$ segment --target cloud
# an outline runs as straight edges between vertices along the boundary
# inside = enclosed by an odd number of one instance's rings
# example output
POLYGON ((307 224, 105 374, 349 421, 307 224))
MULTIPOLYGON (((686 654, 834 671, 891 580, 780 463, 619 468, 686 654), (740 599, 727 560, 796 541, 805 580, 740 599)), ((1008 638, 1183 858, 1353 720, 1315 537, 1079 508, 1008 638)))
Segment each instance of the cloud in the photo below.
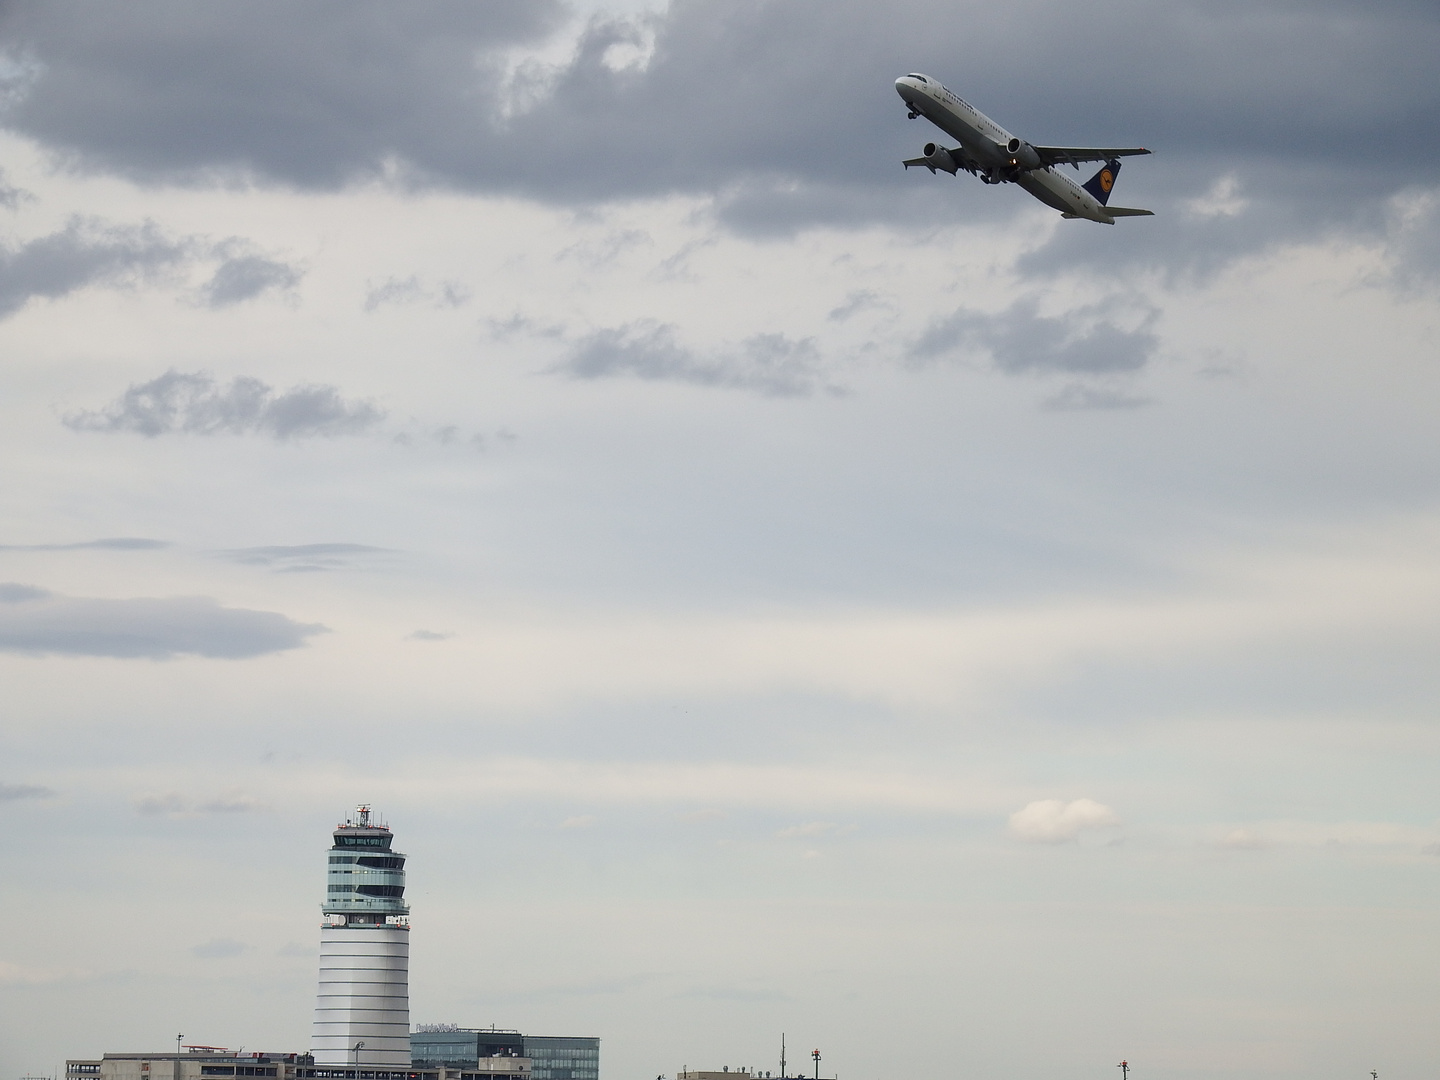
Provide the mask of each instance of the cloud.
POLYGON ((1440 856, 1440 842, 1425 845, 1421 849, 1421 854, 1440 856))
POLYGON ((41 986, 87 979, 91 973, 74 969, 54 968, 35 968, 0 960, 0 985, 25 986, 41 986))
POLYGON ((232 659, 248 658, 296 648, 327 629, 319 624, 299 623, 279 613, 226 607, 207 597, 109 599, 61 596, 32 586, 10 583, 0 584, 0 651, 33 655, 48 655, 164 659, 185 655, 232 659))
POLYGON ((8 183, 3 169, 0 169, 0 205, 12 210, 18 208, 22 202, 33 200, 35 196, 30 192, 16 187, 8 183))
POLYGON ((11 604, 35 600, 45 599, 54 595, 47 590, 38 587, 14 583, 0 583, 0 603, 11 604))
POLYGON ((287 291, 296 288, 303 276, 302 272, 283 262, 253 254, 227 258, 216 270, 211 278, 201 289, 201 296, 208 307, 217 308, 233 305, 253 298, 269 290, 287 291))
POLYGON ((34 297, 54 299, 91 284, 125 285, 173 270, 195 257, 195 246, 191 241, 168 238, 152 223, 130 227, 104 224, 94 219, 75 217, 60 231, 17 246, 0 245, 0 317, 13 313, 34 297))
POLYGON ((819 821, 813 821, 807 823, 799 824, 782 829, 776 833, 776 837, 785 838, 812 837, 834 832, 838 827, 836 823, 819 821))
POLYGON ((363 434, 376 427, 386 414, 370 401, 346 401, 333 385, 303 385, 277 394, 272 387, 252 377, 237 377, 225 388, 205 373, 183 373, 172 370, 146 383, 132 385, 114 402, 100 411, 81 411, 64 416, 63 423, 74 430, 96 432, 134 432, 151 438, 166 434, 266 434, 278 440, 363 434))
MULTIPOLYGON (((1008 374, 1068 373, 1074 375, 1112 375, 1132 373, 1144 367, 1158 349, 1158 339, 1150 327, 1159 313, 1152 309, 1144 313, 1135 329, 1126 330, 1116 324, 1115 304, 1091 305, 1054 317, 1040 315, 1035 299, 1022 299, 1000 314, 988 315, 962 309, 931 326, 912 347, 911 355, 918 359, 938 358, 971 346, 989 351, 996 368, 1008 374)), ((1085 403, 1085 395, 1062 397, 1060 407, 1095 407, 1085 403)))
POLYGON ((1234 850, 1261 850, 1271 847, 1271 843, 1258 833, 1249 828, 1241 827, 1230 831, 1219 841, 1217 846, 1234 850))
POLYGON ((646 319, 592 332, 577 342, 559 369, 578 379, 592 379, 628 375, 651 381, 672 381, 699 385, 755 390, 770 396, 793 396, 811 393, 820 384, 819 356, 812 339, 793 340, 780 333, 757 334, 745 340, 738 350, 702 355, 678 343, 675 325, 646 319))
POLYGON ((195 957, 203 959, 218 959, 235 957, 247 951, 249 947, 243 943, 229 938, 216 938, 202 944, 194 946, 190 951, 195 957))
POLYGON ((224 550, 217 554, 237 563, 269 567, 280 573, 303 573, 350 569, 364 564, 367 556, 389 553, 390 549, 355 543, 334 542, 297 545, 273 545, 224 550))
POLYGON ((149 816, 191 817, 205 815, 223 815, 253 812, 263 810, 264 806, 252 797, 241 792, 234 791, 197 800, 173 792, 144 794, 132 802, 137 812, 149 816))
MULTIPOLYGON (((963 193, 967 213, 1007 215, 1036 205, 1016 191, 905 175, 895 166, 935 132, 907 122, 891 86, 897 74, 920 67, 942 77, 1003 123, 1039 143, 1150 144, 1181 174, 1230 177, 1250 201, 1245 229, 1221 239, 1264 244, 1274 231, 1255 222, 1272 215, 1283 232, 1314 232, 1337 220, 1360 222, 1397 189, 1435 184, 1440 163, 1440 92, 1430 74, 1440 35, 1435 5, 1256 1, 1239 20, 1231 10, 1169 0, 1098 0, 1081 12, 1044 0, 1026 0, 981 11, 912 0, 886 5, 787 0, 737 5, 726 0, 679 0, 654 13, 580 18, 553 0, 511 0, 400 11, 381 3, 262 5, 260 18, 230 5, 206 5, 177 18, 162 0, 126 4, 99 19, 70 3, 24 5, 9 15, 11 53, 30 57, 8 96, 5 123, 80 168, 204 185, 226 176, 311 188, 332 188, 378 177, 573 204, 682 192, 715 196, 732 226, 775 229, 820 222, 847 225, 890 218, 919 191, 963 193), (1284 195, 1300 185, 1319 198, 1302 213, 1286 213, 1284 195), (1404 152, 1336 156, 1335 146, 1404 147, 1404 152), (1028 62, 1016 64, 1011 50, 972 45, 1022 40, 1028 62), (923 42, 907 28, 925 25, 923 42)), ((1166 214, 1223 218, 1237 199, 1219 191, 1176 199, 1166 214)), ((1095 226, 1057 233, 1101 260, 1112 242, 1095 226)), ((1139 174, 1160 191, 1149 162, 1139 174)), ((1122 246, 1148 233, 1126 229, 1122 246)))
POLYGON ((89 550, 105 550, 126 551, 157 550, 172 546, 170 542, 147 538, 125 537, 116 537, 69 543, 10 545, 0 545, 0 551, 38 551, 51 552, 89 550))
POLYGON ((457 636, 451 632, 438 632, 422 629, 418 629, 407 636, 406 640, 429 642, 435 642, 449 640, 457 636))
POLYGON ((1027 842, 1050 844, 1061 844, 1077 840, 1083 830, 1118 826, 1121 822, 1113 810, 1086 797, 1066 803, 1058 799, 1041 800, 1032 802, 1010 816, 1009 827, 1012 835, 1027 842))
POLYGON ((577 815, 565 819, 560 823, 559 828, 566 829, 587 828, 593 826, 596 822, 596 817, 592 815, 577 815))
POLYGON ((0 783, 0 802, 14 801, 32 799, 47 799, 55 797, 57 793, 50 788, 38 785, 0 783))
POLYGON ((1058 411, 1136 409, 1152 404, 1152 399, 1134 395, 1110 388, 1092 386, 1076 383, 1067 385, 1043 403, 1045 408, 1058 411))
POLYGON ((844 302, 828 313, 827 320, 832 321, 842 322, 863 311, 870 309, 889 306, 873 290, 856 290, 849 293, 844 302))
POLYGON ((373 312, 385 305, 407 305, 424 302, 440 308, 450 308, 462 306, 472 298, 470 292, 461 282, 447 279, 433 288, 422 283, 418 276, 412 275, 405 278, 390 277, 378 285, 367 284, 366 296, 362 306, 365 312, 373 312))

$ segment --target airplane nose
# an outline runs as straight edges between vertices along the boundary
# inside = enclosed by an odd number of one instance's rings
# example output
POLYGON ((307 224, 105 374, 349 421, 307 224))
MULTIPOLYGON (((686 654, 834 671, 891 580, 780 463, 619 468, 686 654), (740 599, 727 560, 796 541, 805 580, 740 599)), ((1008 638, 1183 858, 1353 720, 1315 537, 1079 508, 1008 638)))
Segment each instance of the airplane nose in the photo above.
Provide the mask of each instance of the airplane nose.
POLYGON ((910 99, 909 95, 912 91, 912 87, 908 76, 902 76, 895 81, 895 87, 899 95, 908 102, 910 99))

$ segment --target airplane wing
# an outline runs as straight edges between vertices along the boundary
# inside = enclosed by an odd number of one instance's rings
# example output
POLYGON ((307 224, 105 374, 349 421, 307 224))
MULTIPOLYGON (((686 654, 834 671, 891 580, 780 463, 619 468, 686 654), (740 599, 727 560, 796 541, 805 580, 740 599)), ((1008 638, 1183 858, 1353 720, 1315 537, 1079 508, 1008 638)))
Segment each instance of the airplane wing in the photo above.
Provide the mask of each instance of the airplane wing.
POLYGON ((1144 148, 1093 148, 1047 147, 1034 147, 1044 167, 1059 164, 1070 164, 1077 167, 1080 162, 1105 161, 1125 156, 1148 155, 1151 151, 1144 148))
POLYGON ((1107 206, 1104 207, 1105 213, 1112 217, 1154 216, 1154 212, 1146 209, 1107 206))
MULTIPOLYGON (((959 168, 976 175, 981 166, 961 145, 951 148, 943 148, 937 147, 937 154, 942 152, 948 155, 951 163, 959 168)), ((932 172, 937 168, 946 168, 946 171, 955 172, 935 158, 927 157, 922 157, 906 160, 902 163, 907 169, 911 167, 928 167, 932 172)))

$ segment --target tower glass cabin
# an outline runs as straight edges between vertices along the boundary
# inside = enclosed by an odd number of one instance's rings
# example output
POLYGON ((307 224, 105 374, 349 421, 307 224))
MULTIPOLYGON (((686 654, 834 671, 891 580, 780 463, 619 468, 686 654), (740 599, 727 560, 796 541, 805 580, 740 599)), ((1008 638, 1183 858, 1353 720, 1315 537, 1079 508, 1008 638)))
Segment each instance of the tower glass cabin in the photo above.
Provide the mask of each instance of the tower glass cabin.
POLYGON ((376 820, 367 804, 334 830, 334 844, 328 853, 327 889, 322 911, 319 987, 312 1029, 311 1049, 317 1065, 408 1066, 410 1062, 408 991, 409 910, 404 900, 404 855, 393 850, 391 830, 376 820))

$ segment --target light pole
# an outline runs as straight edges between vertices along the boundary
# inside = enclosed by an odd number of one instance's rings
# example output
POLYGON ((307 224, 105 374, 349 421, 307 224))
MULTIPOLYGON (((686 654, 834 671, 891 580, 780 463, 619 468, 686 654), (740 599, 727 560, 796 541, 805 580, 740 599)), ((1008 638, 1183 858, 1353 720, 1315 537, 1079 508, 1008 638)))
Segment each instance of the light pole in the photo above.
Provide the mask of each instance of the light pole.
POLYGON ((1123 1060, 1117 1067, 1122 1068, 1122 1080, 1128 1080, 1128 1060, 1123 1060))
POLYGON ((182 1034, 177 1034, 176 1038, 177 1040, 177 1057, 181 1054, 182 1050, 181 1045, 184 1035, 182 1034))
POLYGON ((817 1047, 817 1049, 813 1050, 811 1055, 814 1060, 815 1070, 815 1080, 819 1080, 819 1065, 821 1058, 821 1054, 817 1047))
POLYGON ((354 1065, 358 1067, 359 1052, 364 1046, 366 1044, 362 1041, 357 1041, 353 1048, 354 1060, 354 1065))

